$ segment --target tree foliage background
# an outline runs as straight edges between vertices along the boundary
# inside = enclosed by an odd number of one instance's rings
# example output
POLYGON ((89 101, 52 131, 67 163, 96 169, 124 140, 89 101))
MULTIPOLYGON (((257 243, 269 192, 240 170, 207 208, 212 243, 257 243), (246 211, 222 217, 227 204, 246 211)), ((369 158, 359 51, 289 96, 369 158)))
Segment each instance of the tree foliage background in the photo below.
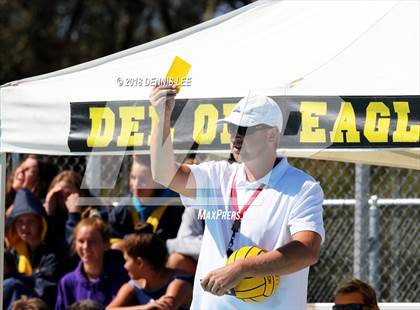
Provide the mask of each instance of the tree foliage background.
POLYGON ((192 26, 252 2, 251 0, 105 0, 0 0, 0 85, 7 82, 53 71, 108 55, 158 38, 192 26))

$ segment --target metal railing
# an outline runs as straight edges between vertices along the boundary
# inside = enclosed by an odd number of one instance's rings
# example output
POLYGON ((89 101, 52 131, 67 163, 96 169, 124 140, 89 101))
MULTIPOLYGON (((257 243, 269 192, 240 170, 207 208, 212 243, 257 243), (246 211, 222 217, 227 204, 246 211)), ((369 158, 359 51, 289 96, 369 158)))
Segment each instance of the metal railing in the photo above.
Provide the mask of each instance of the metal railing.
MULTIPOLYGON (((355 222, 357 217, 368 215, 367 218, 363 222, 367 227, 362 227, 361 231, 368 231, 366 244, 360 244, 360 238, 358 239, 359 232, 354 228, 354 248, 360 247, 360 251, 354 251, 354 255, 353 259, 355 267, 353 273, 353 277, 358 278, 369 283, 376 290, 378 301, 381 296, 380 251, 380 244, 381 240, 380 235, 380 206, 405 206, 410 205, 420 207, 420 198, 386 199, 379 198, 375 195, 371 195, 367 202, 369 206, 368 213, 364 212, 360 213, 355 213, 355 222), (367 256, 368 264, 365 264, 366 259, 363 258, 367 256), (356 264, 362 264, 363 266, 356 266, 356 264), (363 270, 364 274, 360 274, 361 270, 363 270)), ((357 200, 355 199, 326 199, 324 202, 324 206, 356 206, 357 200)), ((399 287, 394 285, 393 291, 394 295, 398 295, 399 287)), ((397 263, 394 268, 400 268, 397 263)), ((397 277, 400 272, 396 271, 397 277)), ((360 218, 358 222, 362 222, 360 218)))

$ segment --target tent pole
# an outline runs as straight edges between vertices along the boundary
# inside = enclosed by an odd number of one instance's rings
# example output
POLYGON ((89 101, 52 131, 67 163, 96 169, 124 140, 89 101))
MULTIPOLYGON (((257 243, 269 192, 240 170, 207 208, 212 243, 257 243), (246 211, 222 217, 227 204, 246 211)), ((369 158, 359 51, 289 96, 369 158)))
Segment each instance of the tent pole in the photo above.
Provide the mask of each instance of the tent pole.
POLYGON ((354 246, 353 251, 354 255, 353 268, 353 277, 354 277, 366 282, 368 281, 368 244, 369 222, 369 203, 368 205, 370 188, 370 169, 369 165, 355 164, 355 196, 356 200, 354 214, 354 246))
MULTIPOLYGON (((0 197, 0 243, 1 247, 0 256, 0 300, 3 300, 3 293, 4 285, 3 287, 4 275, 3 277, 4 269, 4 245, 5 221, 4 223, 5 217, 5 199, 6 177, 6 152, 0 152, 0 197)), ((0 305, 0 310, 4 307, 2 302, 0 305)))

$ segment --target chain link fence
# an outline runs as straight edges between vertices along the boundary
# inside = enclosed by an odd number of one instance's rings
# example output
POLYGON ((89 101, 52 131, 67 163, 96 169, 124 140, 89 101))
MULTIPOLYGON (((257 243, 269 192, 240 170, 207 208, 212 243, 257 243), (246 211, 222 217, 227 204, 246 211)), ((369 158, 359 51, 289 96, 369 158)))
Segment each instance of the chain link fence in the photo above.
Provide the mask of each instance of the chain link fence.
MULTIPOLYGON (((376 257, 378 271, 378 294, 380 302, 420 302, 420 270, 418 262, 420 255, 420 205, 390 205, 379 205, 379 232, 377 237, 378 253, 376 257)), ((324 205, 324 221, 326 232, 326 238, 322 248, 320 261, 310 269, 308 297, 308 302, 331 302, 338 286, 346 280, 352 278, 354 271, 354 204, 350 203, 344 204, 324 205)), ((355 199, 355 165, 348 163, 303 159, 288 159, 291 164, 307 172, 320 182, 323 188, 326 199, 355 199)), ((420 171, 394 168, 370 166, 370 184, 366 184, 370 190, 370 195, 376 195, 380 198, 420 198, 420 171)), ((131 161, 130 156, 94 156, 100 172, 96 172, 93 177, 101 180, 101 184, 108 184, 107 188, 95 188, 90 191, 95 195, 114 197, 122 197, 128 194, 129 169, 131 161)), ((58 166, 59 170, 70 169, 85 175, 87 164, 92 157, 78 156, 48 156, 49 160, 58 166)), ((7 154, 7 170, 9 174, 17 164, 20 157, 18 154, 7 154)))

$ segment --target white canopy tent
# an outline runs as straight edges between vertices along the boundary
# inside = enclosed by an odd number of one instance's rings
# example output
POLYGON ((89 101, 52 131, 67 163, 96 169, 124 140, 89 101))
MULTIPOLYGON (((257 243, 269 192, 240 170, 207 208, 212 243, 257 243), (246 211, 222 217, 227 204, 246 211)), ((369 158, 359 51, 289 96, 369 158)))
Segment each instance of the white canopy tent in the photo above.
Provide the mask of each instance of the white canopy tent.
MULTIPOLYGON (((0 108, 1 198, 4 198, 5 152, 65 155, 87 154, 78 152, 71 152, 67 143, 71 125, 70 102, 86 102, 138 100, 147 100, 150 87, 120 87, 117 78, 126 79, 164 77, 175 55, 181 56, 192 65, 189 75, 192 86, 183 88, 177 98, 221 98, 242 97, 251 91, 276 96, 420 96, 420 0, 350 1, 284 1, 262 0, 225 15, 161 39, 86 63, 51 73, 5 84, 0 89, 0 108)), ((319 159, 336 160, 420 169, 420 147, 403 148, 301 151, 289 149, 278 150, 283 154, 290 156, 308 156, 319 159)))
MULTIPOLYGON (((67 140, 70 129, 70 102, 146 100, 151 87, 120 87, 116 79, 163 77, 175 56, 179 55, 193 65, 189 74, 193 87, 184 87, 178 98, 203 98, 242 97, 251 91, 262 92, 268 95, 377 96, 420 95, 420 4, 418 0, 386 1, 260 1, 215 19, 158 40, 115 54, 83 64, 48 74, 9 83, 0 88, 1 128, 0 144, 1 152, 36 153, 70 155, 67 140)), ((374 149, 375 155, 354 151, 332 153, 328 150, 307 153, 283 150, 288 155, 352 161, 420 169, 419 148, 392 149, 384 150, 374 149)))

